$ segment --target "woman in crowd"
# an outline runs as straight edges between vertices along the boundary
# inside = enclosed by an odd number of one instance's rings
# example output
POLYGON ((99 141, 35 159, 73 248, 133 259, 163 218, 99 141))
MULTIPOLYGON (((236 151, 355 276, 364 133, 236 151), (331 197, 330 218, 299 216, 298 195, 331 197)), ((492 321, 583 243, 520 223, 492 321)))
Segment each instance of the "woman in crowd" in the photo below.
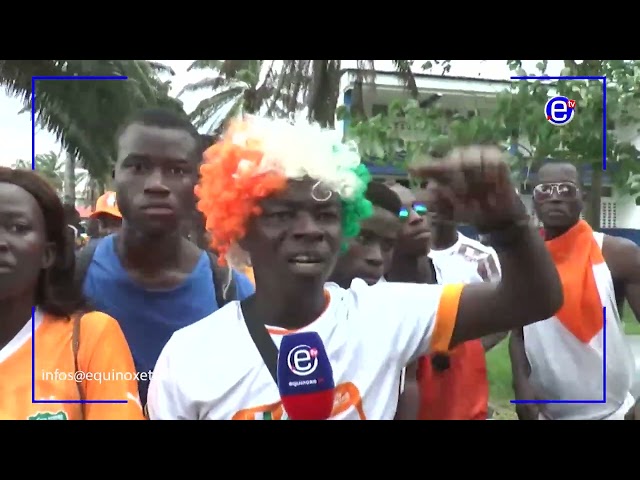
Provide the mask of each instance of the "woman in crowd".
POLYGON ((134 364, 127 344, 116 320, 102 313, 84 311, 82 296, 72 282, 74 266, 74 235, 67 225, 63 207, 55 192, 43 178, 34 171, 0 168, 0 379, 0 419, 61 419, 143 419, 137 388, 134 364), (102 401, 111 400, 121 403, 64 403, 70 400, 102 401))

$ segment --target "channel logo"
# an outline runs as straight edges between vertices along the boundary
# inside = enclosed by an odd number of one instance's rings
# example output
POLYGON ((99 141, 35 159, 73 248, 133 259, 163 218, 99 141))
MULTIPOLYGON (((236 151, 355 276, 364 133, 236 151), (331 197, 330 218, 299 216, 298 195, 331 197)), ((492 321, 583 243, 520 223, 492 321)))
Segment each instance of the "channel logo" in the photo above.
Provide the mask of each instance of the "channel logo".
POLYGON ((289 368, 295 375, 302 376, 307 376, 313 374, 316 370, 318 366, 318 353, 317 349, 309 347, 308 345, 298 345, 290 351, 287 357, 287 364, 289 368))
POLYGON ((550 123, 556 126, 564 126, 571 122, 574 117, 576 103, 575 101, 563 96, 557 96, 550 99, 545 106, 545 116, 547 120, 550 123))

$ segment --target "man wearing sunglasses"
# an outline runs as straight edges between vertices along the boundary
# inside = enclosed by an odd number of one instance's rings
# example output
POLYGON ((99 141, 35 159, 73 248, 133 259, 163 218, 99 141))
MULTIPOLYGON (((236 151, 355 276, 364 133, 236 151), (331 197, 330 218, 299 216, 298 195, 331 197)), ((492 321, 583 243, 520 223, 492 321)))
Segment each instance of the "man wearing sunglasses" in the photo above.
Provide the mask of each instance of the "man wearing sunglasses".
POLYGON ((548 320, 514 331, 511 336, 510 350, 516 398, 522 400, 582 400, 582 403, 519 404, 517 410, 520 419, 545 419, 622 420, 628 411, 630 418, 635 416, 632 410, 634 399, 630 392, 634 371, 634 361, 626 341, 619 314, 626 298, 636 317, 640 319, 640 248, 628 240, 595 232, 580 217, 583 207, 583 193, 577 168, 570 163, 553 161, 539 169, 538 182, 533 191, 534 209, 544 228, 545 243, 553 259, 562 282, 564 298, 563 307, 548 320), (603 363, 606 359, 606 384, 603 373, 603 363), (602 309, 606 307, 606 322, 602 309), (604 396, 607 401, 598 403, 604 396))
MULTIPOLYGON (((426 221, 427 207, 423 201, 419 201, 414 192, 400 184, 395 184, 390 187, 400 197, 401 205, 398 215, 402 223, 401 230, 397 240, 390 269, 385 276, 387 280, 397 282, 424 283, 435 283, 435 274, 428 258, 430 231, 426 221)), ((417 380, 417 369, 418 365, 417 361, 408 365, 403 373, 403 390, 399 399, 396 420, 417 420, 420 398, 417 380)))
POLYGON ((398 216, 402 222, 402 227, 396 243, 391 267, 386 276, 387 280, 398 282, 427 283, 436 283, 428 264, 427 257, 430 233, 426 220, 427 207, 425 203, 418 200, 414 192, 400 184, 395 184, 390 187, 400 198, 401 206, 398 216))

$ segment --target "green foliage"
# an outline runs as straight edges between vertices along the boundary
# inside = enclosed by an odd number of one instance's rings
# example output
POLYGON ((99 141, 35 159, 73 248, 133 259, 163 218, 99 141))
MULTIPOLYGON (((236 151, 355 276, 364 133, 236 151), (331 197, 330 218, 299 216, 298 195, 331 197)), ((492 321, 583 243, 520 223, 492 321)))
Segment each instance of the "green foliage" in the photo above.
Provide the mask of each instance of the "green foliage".
MULTIPOLYGON (((493 117, 487 118, 481 116, 476 112, 470 116, 446 110, 436 106, 422 109, 414 99, 408 101, 395 101, 390 104, 386 115, 380 114, 368 119, 354 122, 347 131, 346 139, 356 141, 363 156, 373 163, 391 165, 402 167, 415 161, 426 161, 430 158, 442 156, 454 146, 464 146, 474 144, 488 144, 506 145, 509 134, 499 119, 493 117)), ((340 118, 349 118, 348 112, 341 110, 340 118)), ((517 157, 509 156, 516 167, 517 157)), ((520 170, 513 168, 514 174, 520 170)))
MULTIPOLYGON (((519 152, 510 157, 515 175, 524 167, 535 167, 542 159, 550 157, 562 158, 578 165, 588 164, 598 171, 602 164, 602 123, 603 101, 601 81, 570 80, 552 81, 531 80, 527 81, 514 81, 511 88, 497 95, 497 108, 489 114, 468 116, 448 111, 437 106, 421 108, 416 101, 394 102, 389 106, 388 114, 362 120, 353 118, 346 138, 356 140, 364 156, 376 162, 401 166, 425 158, 431 154, 441 154, 455 146, 495 143, 504 147, 517 146, 519 152), (576 113, 571 123, 561 127, 554 126, 545 119, 543 109, 548 99, 555 95, 563 95, 576 101, 576 113)), ((637 136, 638 130, 632 126, 640 123, 640 110, 637 106, 640 95, 640 61, 584 61, 566 60, 562 76, 607 76, 607 166, 615 186, 624 193, 635 195, 640 194, 640 153, 628 140, 637 136), (625 130, 629 138, 622 138, 620 130, 625 130), (617 127, 618 137, 613 133, 617 127)), ((515 75, 526 76, 521 60, 508 60, 508 64, 515 75)), ((533 75, 546 75, 547 61, 540 61, 533 75)), ((338 113, 340 118, 349 119, 349 112, 342 108, 338 113)), ((428 61, 426 67, 430 68, 434 65, 428 61)))
MULTIPOLYGON (((498 95, 498 106, 494 116, 504 121, 506 128, 513 132, 513 142, 523 140, 531 146, 531 157, 535 161, 548 157, 562 158, 578 165, 588 164, 595 170, 600 170, 602 165, 603 102, 602 82, 598 80, 576 80, 544 81, 515 81, 511 91, 498 95), (556 127, 545 120, 542 109, 547 100, 554 95, 565 96, 576 101, 576 112, 572 121, 565 126, 556 127)), ((625 193, 638 194, 640 190, 630 182, 630 175, 639 168, 640 153, 626 138, 616 137, 613 130, 629 130, 628 134, 632 138, 638 134, 637 129, 630 127, 640 122, 640 110, 636 107, 640 93, 636 87, 640 82, 640 61, 591 60, 582 62, 567 60, 560 76, 607 76, 607 168, 617 188, 625 193)), ((520 77, 528 74, 521 69, 521 61, 509 61, 510 68, 520 77)), ((546 75, 546 60, 536 65, 539 71, 532 74, 546 75)))
POLYGON ((422 64, 421 69, 425 71, 431 71, 434 67, 438 67, 442 69, 442 75, 445 75, 450 72, 451 68, 451 63, 450 65, 451 60, 429 60, 422 64))
POLYGON ((137 109, 153 106, 162 106, 183 111, 181 102, 168 96, 170 83, 159 78, 162 73, 173 74, 168 67, 153 62, 140 60, 44 60, 24 61, 0 60, 0 86, 4 86, 8 92, 22 99, 26 111, 31 110, 31 76, 128 76, 128 81, 40 81, 37 86, 36 104, 37 122, 55 135, 67 151, 77 157, 80 165, 86 168, 93 178, 104 180, 108 177, 115 159, 115 134, 120 125, 137 109))
MULTIPOLYGON (((58 194, 62 194, 63 184, 63 171, 64 163, 55 152, 52 151, 48 153, 36 155, 35 162, 36 172, 47 180, 56 191, 58 194)), ((31 161, 27 161, 23 159, 19 159, 14 163, 13 168, 31 170, 32 168, 31 161)))

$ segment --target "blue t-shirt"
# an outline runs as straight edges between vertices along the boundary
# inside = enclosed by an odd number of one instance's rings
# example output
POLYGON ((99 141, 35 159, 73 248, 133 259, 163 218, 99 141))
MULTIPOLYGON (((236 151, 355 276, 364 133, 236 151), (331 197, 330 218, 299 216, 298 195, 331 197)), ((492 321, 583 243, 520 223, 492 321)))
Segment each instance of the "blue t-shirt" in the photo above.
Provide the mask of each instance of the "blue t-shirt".
MULTIPOLYGON (((83 288, 85 294, 95 308, 115 318, 119 323, 128 342, 138 372, 152 371, 163 348, 174 332, 204 318, 218 309, 212 277, 212 271, 208 255, 204 251, 190 276, 179 286, 168 290, 156 291, 148 290, 133 281, 123 267, 116 253, 114 235, 107 236, 98 244, 84 281, 83 288)), ((234 271, 238 299, 242 300, 254 293, 253 284, 246 276, 234 271)), ((139 381, 141 401, 146 404, 148 381, 139 381)))

